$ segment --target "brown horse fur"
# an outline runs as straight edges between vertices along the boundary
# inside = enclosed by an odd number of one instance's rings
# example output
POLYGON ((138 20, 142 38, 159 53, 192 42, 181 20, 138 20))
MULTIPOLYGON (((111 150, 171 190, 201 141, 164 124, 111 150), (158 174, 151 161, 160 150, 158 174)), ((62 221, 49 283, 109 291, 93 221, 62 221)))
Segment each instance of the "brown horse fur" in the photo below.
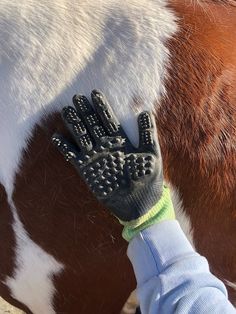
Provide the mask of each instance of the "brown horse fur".
MULTIPOLYGON (((177 188, 182 199, 184 211, 189 215, 192 226, 195 246, 199 252, 208 258, 212 272, 224 280, 236 283, 236 97, 236 14, 235 1, 172 1, 169 6, 178 16, 179 31, 174 38, 167 43, 170 51, 171 61, 166 87, 167 92, 156 112, 159 135, 165 168, 165 179, 177 188)), ((45 250, 65 265, 65 269, 59 277, 55 278, 56 294, 54 302, 57 313, 102 313, 117 314, 135 285, 132 269, 126 256, 126 244, 120 235, 122 229, 117 222, 94 198, 73 168, 67 164, 50 143, 50 137, 56 130, 68 135, 62 124, 59 116, 52 116, 36 128, 22 160, 21 169, 16 178, 13 198, 21 220, 30 237, 45 250)), ((0 265, 2 278, 12 275, 14 259, 8 257, 13 256, 14 238, 11 226, 12 217, 3 187, 1 190, 1 238, 7 239, 0 246, 2 254, 0 265)), ((11 297, 5 285, 1 282, 0 293, 7 300, 30 313, 25 307, 11 297)), ((228 286, 230 299, 236 302, 236 292, 228 286)))
MULTIPOLYGON (((182 198, 184 208, 191 220, 196 248, 200 253, 208 258, 212 272, 222 279, 236 282, 236 44, 236 7, 223 6, 217 3, 213 4, 209 1, 200 5, 196 4, 193 11, 190 6, 186 6, 186 2, 173 1, 171 6, 179 16, 180 30, 176 37, 169 43, 172 61, 169 71, 169 78, 166 83, 167 89, 167 97, 163 101, 157 113, 157 119, 165 167, 165 178, 177 187, 182 198)), ((228 287, 231 299, 236 301, 236 292, 228 287)))

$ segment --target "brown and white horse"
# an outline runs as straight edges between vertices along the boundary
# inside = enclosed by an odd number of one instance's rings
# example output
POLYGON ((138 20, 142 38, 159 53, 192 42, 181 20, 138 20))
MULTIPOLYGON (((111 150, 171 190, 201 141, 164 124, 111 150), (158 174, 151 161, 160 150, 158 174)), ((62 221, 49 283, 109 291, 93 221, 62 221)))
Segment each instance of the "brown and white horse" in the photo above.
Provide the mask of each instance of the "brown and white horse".
POLYGON ((121 228, 114 218, 96 201, 72 167, 68 165, 50 143, 51 133, 58 131, 66 133, 58 113, 62 107, 71 103, 71 97, 78 92, 88 95, 94 87, 104 91, 132 141, 137 142, 136 115, 143 109, 155 110, 156 114, 165 168, 165 179, 171 186, 180 203, 176 211, 183 228, 198 251, 208 258, 212 272, 226 283, 231 301, 236 303, 236 1, 198 0, 103 0, 99 1, 79 0, 27 0, 17 1, 1 0, 0 5, 0 246, 0 295, 27 313, 43 314, 64 313, 92 313, 117 314, 135 285, 132 269, 126 256, 126 244, 121 237, 121 228))

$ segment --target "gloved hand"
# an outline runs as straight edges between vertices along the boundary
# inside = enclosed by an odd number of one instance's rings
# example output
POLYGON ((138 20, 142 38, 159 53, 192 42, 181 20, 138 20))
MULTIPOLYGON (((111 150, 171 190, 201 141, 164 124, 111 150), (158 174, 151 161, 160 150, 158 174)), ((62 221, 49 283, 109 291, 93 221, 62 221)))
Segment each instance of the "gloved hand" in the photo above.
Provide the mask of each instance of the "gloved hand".
POLYGON ((152 114, 146 111, 142 112, 138 117, 139 139, 139 147, 135 148, 130 142, 121 126, 114 115, 111 108, 103 95, 99 92, 94 90, 91 95, 93 108, 85 96, 74 96, 73 101, 75 108, 69 106, 64 108, 62 112, 62 117, 66 125, 72 134, 77 146, 70 143, 60 135, 54 133, 52 140, 61 153, 65 156, 66 160, 71 162, 79 173, 84 179, 98 200, 104 203, 120 221, 125 227, 123 233, 125 239, 130 240, 136 233, 152 224, 165 219, 174 219, 174 211, 170 198, 168 189, 163 186, 162 160, 157 135, 155 122, 152 114))

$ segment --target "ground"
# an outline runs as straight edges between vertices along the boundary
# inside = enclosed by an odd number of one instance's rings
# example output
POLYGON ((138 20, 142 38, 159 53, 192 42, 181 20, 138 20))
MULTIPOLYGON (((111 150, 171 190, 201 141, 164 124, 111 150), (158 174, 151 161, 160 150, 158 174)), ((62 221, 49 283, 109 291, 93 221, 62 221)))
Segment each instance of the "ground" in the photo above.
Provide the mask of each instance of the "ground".
POLYGON ((1 298, 0 299, 0 314, 24 314, 23 312, 15 308, 6 302, 1 298))

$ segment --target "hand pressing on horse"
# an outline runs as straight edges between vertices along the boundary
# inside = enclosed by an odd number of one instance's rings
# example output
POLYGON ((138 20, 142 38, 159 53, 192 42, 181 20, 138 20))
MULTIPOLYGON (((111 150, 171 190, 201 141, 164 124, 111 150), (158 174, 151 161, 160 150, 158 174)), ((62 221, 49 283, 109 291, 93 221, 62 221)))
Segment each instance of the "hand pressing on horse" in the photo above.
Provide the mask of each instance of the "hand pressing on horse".
POLYGON ((174 218, 174 213, 169 196, 168 189, 163 186, 163 180, 162 161, 160 149, 154 117, 152 113, 145 111, 138 116, 139 146, 135 147, 132 145, 113 112, 104 95, 94 89, 91 96, 93 107, 85 96, 77 95, 73 97, 73 101, 74 107, 69 106, 62 109, 62 117, 67 127, 71 133, 74 139, 74 144, 65 139, 62 135, 54 134, 52 138, 53 143, 64 156, 77 170, 99 201, 103 202, 120 221, 125 226, 123 235, 128 241, 138 232, 143 228, 162 220, 174 218), (167 201, 168 206, 162 206, 167 201), (158 203, 161 198, 161 204, 158 203))

